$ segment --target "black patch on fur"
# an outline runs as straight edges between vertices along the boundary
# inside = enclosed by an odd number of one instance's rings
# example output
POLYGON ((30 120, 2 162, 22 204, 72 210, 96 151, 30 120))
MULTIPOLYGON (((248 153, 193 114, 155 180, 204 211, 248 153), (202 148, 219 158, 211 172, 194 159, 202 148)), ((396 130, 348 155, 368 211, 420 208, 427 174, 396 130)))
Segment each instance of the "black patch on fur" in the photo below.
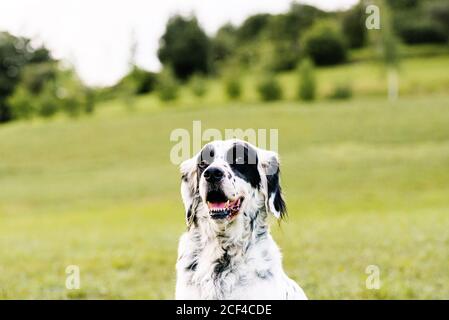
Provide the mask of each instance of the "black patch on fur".
POLYGON ((255 223, 256 216, 252 217, 251 216, 250 223, 250 228, 251 232, 253 232, 255 223))
POLYGON ((280 211, 280 217, 282 218, 286 216, 287 215, 287 211, 285 202, 282 195, 282 191, 279 182, 280 171, 278 166, 276 173, 271 175, 267 175, 268 195, 270 199, 273 195, 274 197, 274 202, 273 200, 274 207, 279 213, 280 211))
POLYGON ((199 195, 196 193, 188 210, 187 209, 186 218, 188 229, 193 225, 196 226, 197 222, 197 218, 196 214, 195 214, 198 208, 198 206, 201 200, 199 199, 199 195))
POLYGON ((259 189, 261 180, 258 168, 258 163, 257 152, 253 148, 246 144, 236 143, 233 147, 229 149, 226 155, 226 160, 230 165, 235 175, 250 183, 252 187, 259 189))
POLYGON ((198 159, 198 169, 199 173, 198 176, 200 176, 203 171, 214 161, 215 151, 212 145, 208 144, 202 150, 198 159))
POLYGON ((217 276, 224 272, 229 267, 231 259, 231 258, 226 250, 225 252, 221 258, 216 261, 216 265, 215 266, 214 271, 217 276))
POLYGON ((198 263, 197 260, 194 260, 193 262, 186 267, 186 271, 196 271, 198 263))
POLYGON ((190 221, 192 214, 192 203, 189 207, 188 211, 187 212, 186 218, 188 222, 190 221))

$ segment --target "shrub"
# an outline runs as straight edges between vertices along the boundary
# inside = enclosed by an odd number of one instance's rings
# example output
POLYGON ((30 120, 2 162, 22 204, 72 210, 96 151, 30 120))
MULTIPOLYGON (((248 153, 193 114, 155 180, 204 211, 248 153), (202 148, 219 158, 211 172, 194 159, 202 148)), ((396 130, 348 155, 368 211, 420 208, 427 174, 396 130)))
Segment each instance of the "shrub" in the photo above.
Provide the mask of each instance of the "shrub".
POLYGON ((36 113, 35 106, 31 92, 22 84, 17 86, 15 90, 13 95, 8 98, 8 104, 11 110, 11 115, 13 119, 27 119, 32 117, 36 113))
POLYGON ((206 81, 202 76, 198 75, 195 75, 191 78, 190 83, 191 89, 193 93, 196 97, 201 98, 207 93, 207 85, 206 81))
POLYGON ((352 88, 349 83, 339 83, 341 84, 337 84, 334 88, 333 91, 329 97, 331 99, 342 100, 351 98, 353 94, 352 89, 352 88))
POLYGON ((50 117, 59 112, 64 112, 70 116, 77 116, 84 112, 89 113, 93 112, 94 104, 93 99, 88 96, 88 90, 81 82, 73 70, 63 70, 55 69, 55 73, 52 77, 40 82, 38 81, 41 74, 32 72, 28 75, 36 75, 38 79, 34 79, 34 76, 27 77, 17 86, 12 96, 8 99, 12 112, 13 118, 29 118, 35 115, 46 117, 50 117))
POLYGON ((56 96, 59 100, 63 112, 72 117, 78 117, 81 113, 89 111, 87 110, 93 106, 88 106, 89 102, 88 94, 87 90, 84 86, 81 81, 75 73, 69 70, 58 73, 57 81, 56 96))
POLYGON ((239 99, 242 93, 242 85, 239 79, 237 78, 228 77, 225 81, 225 89, 227 96, 231 99, 239 99))
POLYGON ((155 88, 157 80, 157 74, 152 72, 147 71, 136 66, 133 66, 130 72, 122 78, 116 86, 114 86, 114 91, 120 94, 124 93, 127 94, 139 95, 146 94, 152 92, 155 88))
POLYGON ((95 112, 96 94, 94 90, 90 88, 85 88, 84 92, 85 92, 86 97, 85 112, 87 114, 92 114, 95 112))
POLYGON ((305 54, 311 57, 316 65, 332 65, 344 62, 346 60, 347 50, 344 37, 337 27, 332 24, 323 22, 316 24, 309 30, 305 34, 303 39, 305 54))
POLYGON ((424 8, 425 12, 427 12, 431 20, 440 23, 443 27, 444 25, 445 30, 449 30, 449 2, 446 0, 440 0, 436 1, 430 1, 423 3, 424 8))
POLYGON ((47 82, 38 96, 35 97, 36 108, 39 115, 43 117, 50 117, 57 113, 60 106, 60 102, 55 93, 56 89, 55 88, 55 84, 52 82, 47 82))
POLYGON ((179 85, 171 70, 172 69, 165 68, 160 74, 158 78, 157 86, 157 90, 159 97, 161 101, 172 101, 177 99, 178 95, 179 85))
POLYGON ((278 100, 282 98, 282 89, 279 83, 274 76, 275 75, 266 75, 260 82, 258 85, 257 89, 262 100, 265 101, 271 101, 278 100))
POLYGON ((316 95, 316 82, 313 62, 309 58, 305 58, 301 63, 299 68, 300 82, 298 97, 302 100, 306 101, 310 101, 315 99, 316 95))
POLYGON ((24 67, 22 73, 20 82, 32 93, 35 94, 39 93, 42 89, 45 83, 49 81, 55 80, 58 72, 56 63, 52 62, 45 62, 43 63, 30 64, 24 67))
POLYGON ((399 27, 399 34, 405 43, 410 44, 433 43, 446 43, 448 40, 448 33, 446 29, 440 23, 428 20, 417 21, 415 20, 412 22, 408 22, 404 24, 399 27))

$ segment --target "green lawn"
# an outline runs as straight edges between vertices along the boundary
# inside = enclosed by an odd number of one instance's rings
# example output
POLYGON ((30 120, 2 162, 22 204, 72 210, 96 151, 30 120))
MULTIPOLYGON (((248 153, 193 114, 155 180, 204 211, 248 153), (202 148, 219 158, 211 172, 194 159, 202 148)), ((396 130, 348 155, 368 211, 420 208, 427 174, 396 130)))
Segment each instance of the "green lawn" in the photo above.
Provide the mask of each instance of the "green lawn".
POLYGON ((289 218, 279 226, 273 222, 272 231, 284 254, 286 272, 300 283, 311 299, 392 298, 449 298, 449 95, 405 97, 395 103, 388 103, 382 98, 357 98, 351 101, 302 104, 288 101, 269 104, 229 104, 208 109, 188 106, 142 109, 147 99, 139 100, 139 108, 134 112, 99 110, 98 115, 88 118, 13 123, 0 127, 0 298, 173 298, 177 239, 184 230, 184 217, 179 192, 179 174, 176 166, 169 162, 170 132, 176 128, 192 128, 192 120, 203 120, 203 128, 279 128, 279 149, 282 160, 283 184, 289 209, 289 218), (81 266, 81 290, 71 291, 65 289, 65 267, 72 264, 81 266), (365 267, 377 264, 381 273, 381 290, 365 289, 365 267))

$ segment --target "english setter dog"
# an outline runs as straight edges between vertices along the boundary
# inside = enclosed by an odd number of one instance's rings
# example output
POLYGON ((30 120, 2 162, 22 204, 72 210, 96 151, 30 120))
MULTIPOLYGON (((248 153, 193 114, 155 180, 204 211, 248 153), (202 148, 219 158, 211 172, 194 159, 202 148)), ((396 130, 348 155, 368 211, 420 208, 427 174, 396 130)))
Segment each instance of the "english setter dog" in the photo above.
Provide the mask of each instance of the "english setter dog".
POLYGON ((263 150, 241 140, 227 140, 208 143, 197 155, 181 164, 182 181, 181 191, 186 213, 187 230, 180 239, 176 266, 177 272, 176 299, 307 299, 302 289, 286 275, 282 267, 281 253, 269 232, 267 217, 269 212, 279 219, 285 215, 286 209, 279 183, 279 161, 276 152, 263 150))

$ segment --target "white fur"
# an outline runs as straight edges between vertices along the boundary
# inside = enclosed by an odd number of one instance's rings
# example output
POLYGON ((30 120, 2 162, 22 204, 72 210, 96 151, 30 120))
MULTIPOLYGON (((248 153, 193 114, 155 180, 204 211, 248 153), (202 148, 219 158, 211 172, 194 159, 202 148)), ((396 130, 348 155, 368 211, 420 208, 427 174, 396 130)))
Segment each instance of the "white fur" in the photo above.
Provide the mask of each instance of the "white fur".
POLYGON ((245 197, 240 213, 231 222, 214 220, 210 218, 208 209, 205 203, 206 182, 203 176, 197 177, 198 155, 182 164, 181 169, 183 176, 181 192, 186 211, 188 230, 181 237, 178 250, 176 294, 177 299, 307 299, 302 289, 286 275, 282 267, 282 257, 279 249, 270 235, 267 220, 268 212, 279 218, 282 214, 273 206, 274 196, 268 192, 266 174, 273 162, 278 165, 277 154, 250 146, 256 151, 259 160, 258 169, 261 179, 260 188, 254 188, 246 181, 236 176, 226 161, 226 151, 235 143, 244 143, 233 139, 232 141, 218 141, 211 143, 215 151, 213 165, 221 168, 227 173, 221 188, 232 199, 232 195, 245 197))

